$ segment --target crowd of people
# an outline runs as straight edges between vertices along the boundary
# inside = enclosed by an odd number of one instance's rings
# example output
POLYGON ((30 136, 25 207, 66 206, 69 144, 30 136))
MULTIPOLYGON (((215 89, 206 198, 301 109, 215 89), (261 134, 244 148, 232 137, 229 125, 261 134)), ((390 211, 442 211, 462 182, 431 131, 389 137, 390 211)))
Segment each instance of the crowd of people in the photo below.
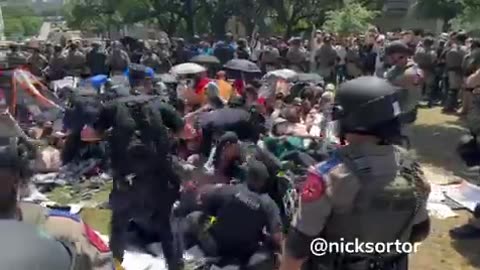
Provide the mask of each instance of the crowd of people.
MULTIPOLYGON (((203 251, 208 265, 224 266, 233 265, 248 269, 332 269, 408 269, 408 253, 356 254, 332 253, 317 259, 310 254, 310 242, 318 236, 329 242, 352 241, 383 243, 399 241, 414 243, 424 240, 431 229, 426 204, 430 190, 419 164, 408 155, 406 149, 419 104, 425 99, 427 106, 443 105, 445 113, 457 113, 467 115, 473 136, 476 136, 477 89, 480 85, 480 42, 461 32, 435 36, 418 31, 407 31, 382 34, 374 27, 363 35, 343 37, 317 30, 312 40, 269 38, 235 39, 228 33, 224 40, 213 42, 207 35, 194 37, 188 44, 181 38, 142 41, 130 39, 101 42, 79 42, 31 47, 28 55, 14 44, 6 59, 10 67, 24 66, 47 83, 69 76, 81 77, 79 85, 59 90, 56 94, 65 104, 64 129, 56 133, 55 145, 62 148, 62 162, 67 163, 89 154, 101 156, 103 169, 112 173, 113 185, 109 204, 112 214, 109 246, 102 242, 91 228, 75 216, 16 201, 23 185, 28 179, 22 141, 10 138, 0 154, 0 166, 5 188, 0 190, 0 210, 6 218, 27 221, 44 229, 55 238, 61 239, 77 269, 110 269, 123 260, 125 250, 133 246, 153 255, 158 255, 150 244, 160 243, 169 269, 183 269, 182 253, 195 245, 203 251), (100 74, 107 78, 100 86, 89 84, 89 79, 100 74), (180 72, 179 64, 191 64, 196 70, 180 72), (233 68, 233 63, 248 63, 245 68, 233 68), (168 71, 176 80, 165 80, 168 71)), ((472 223, 452 231, 453 237, 472 237, 480 231, 472 223)))

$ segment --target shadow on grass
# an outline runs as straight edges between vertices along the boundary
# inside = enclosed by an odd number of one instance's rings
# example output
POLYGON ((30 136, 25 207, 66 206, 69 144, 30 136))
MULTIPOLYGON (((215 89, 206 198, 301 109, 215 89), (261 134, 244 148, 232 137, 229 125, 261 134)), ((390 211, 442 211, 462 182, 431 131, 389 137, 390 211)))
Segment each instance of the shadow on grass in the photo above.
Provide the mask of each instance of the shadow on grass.
POLYGON ((452 244, 453 248, 460 254, 470 262, 471 266, 477 269, 480 269, 480 254, 478 251, 479 244, 480 242, 479 240, 461 240, 457 241, 453 241, 452 244))
POLYGON ((447 171, 451 171, 454 175, 465 178, 466 174, 465 170, 466 168, 456 152, 456 148, 458 144, 459 140, 462 135, 468 134, 468 132, 463 126, 462 120, 457 120, 455 121, 447 121, 441 124, 434 124, 430 125, 426 124, 416 124, 413 128, 413 136, 410 138, 412 146, 416 153, 418 159, 422 162, 433 166, 442 168, 447 171))

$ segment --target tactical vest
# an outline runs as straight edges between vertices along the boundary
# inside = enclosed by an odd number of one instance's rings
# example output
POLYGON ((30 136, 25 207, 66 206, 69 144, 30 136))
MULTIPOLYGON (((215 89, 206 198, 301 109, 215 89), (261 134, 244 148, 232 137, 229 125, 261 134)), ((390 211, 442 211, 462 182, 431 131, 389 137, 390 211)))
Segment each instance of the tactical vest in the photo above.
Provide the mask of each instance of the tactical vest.
POLYGON ((445 60, 447 69, 453 71, 461 71, 462 66, 465 54, 461 47, 457 46, 453 46, 450 50, 447 51, 445 60))
POLYGON ((80 91, 89 91, 87 92, 83 92, 75 93, 70 100, 70 107, 67 111, 72 114, 73 119, 75 119, 71 121, 79 121, 83 124, 93 124, 96 120, 99 113, 102 107, 100 96, 93 92, 94 91, 80 89, 80 91))
POLYGON ((154 162, 158 162, 158 158, 166 159, 169 149, 167 131, 163 124, 162 118, 158 109, 153 107, 153 102, 158 98, 155 96, 139 95, 121 98, 116 100, 117 105, 114 123, 113 135, 116 136, 116 143, 115 148, 119 149, 124 163, 127 167, 119 168, 122 170, 127 169, 127 174, 134 173, 138 173, 137 169, 151 170, 155 168, 154 162))
POLYGON ((124 71, 128 66, 128 62, 126 58, 125 60, 125 54, 121 52, 119 53, 111 56, 111 61, 110 65, 112 70, 115 71, 124 71))
POLYGON ((434 65, 436 58, 431 49, 419 48, 416 53, 414 59, 421 69, 425 70, 429 70, 429 71, 434 69, 434 65))
MULTIPOLYGON (((402 111, 401 119, 403 123, 413 123, 416 119, 417 115, 417 111, 416 107, 418 102, 420 98, 421 92, 420 90, 416 90, 401 88, 397 90, 399 97, 400 106, 402 111)), ((397 80, 401 80, 407 70, 411 68, 415 68, 415 63, 411 62, 402 68, 393 67, 385 73, 385 78, 394 85, 398 85, 397 80)))
POLYGON ((113 146, 112 153, 116 158, 115 165, 112 156, 112 165, 117 173, 123 178, 128 181, 132 192, 152 193, 152 189, 158 192, 167 192, 163 199, 167 199, 166 197, 171 196, 173 200, 177 199, 180 183, 180 181, 173 168, 170 153, 171 146, 167 130, 163 123, 159 108, 156 105, 161 102, 157 96, 140 95, 121 98, 116 100, 117 104, 112 137, 113 146), (163 176, 161 180, 157 179, 159 175, 163 176))
POLYGON ((234 248, 238 250, 255 250, 258 244, 258 240, 261 239, 263 226, 267 223, 267 217, 263 208, 263 204, 259 194, 244 190, 238 190, 226 204, 218 211, 217 218, 217 222, 209 229, 212 234, 221 245, 230 246, 234 243, 237 244, 234 248), (253 239, 241 239, 230 231, 230 228, 234 228, 238 225, 238 221, 246 219, 247 217, 250 221, 242 224, 245 235, 251 235, 253 239))
MULTIPOLYGON (((350 209, 334 209, 326 224, 323 234, 327 242, 339 242, 343 238, 345 242, 354 242, 356 238, 362 243, 371 242, 376 243, 380 242, 385 243, 394 242, 398 239, 402 242, 408 242, 415 217, 419 209, 423 193, 419 184, 422 175, 417 164, 409 161, 405 153, 399 149, 396 151, 398 171, 382 172, 381 179, 375 179, 372 175, 369 168, 365 168, 359 157, 337 155, 323 166, 330 168, 343 162, 351 170, 360 181, 360 189, 350 209)), ((347 256, 360 256, 369 254, 343 254, 347 256)))
POLYGON ((279 55, 278 50, 277 52, 276 48, 269 46, 268 45, 262 53, 262 60, 263 64, 273 64, 277 63, 279 55))

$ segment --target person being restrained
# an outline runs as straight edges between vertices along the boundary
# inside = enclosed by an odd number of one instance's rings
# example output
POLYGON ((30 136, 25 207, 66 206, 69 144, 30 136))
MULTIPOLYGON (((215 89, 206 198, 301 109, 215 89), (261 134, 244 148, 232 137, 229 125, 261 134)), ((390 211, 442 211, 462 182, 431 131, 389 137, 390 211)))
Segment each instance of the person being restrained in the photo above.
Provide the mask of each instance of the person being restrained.
POLYGON ((264 191, 266 182, 269 176, 267 168, 259 161, 253 159, 248 162, 247 182, 243 184, 233 185, 210 185, 203 188, 198 197, 201 210, 188 215, 186 219, 185 239, 187 248, 197 244, 208 257, 221 258, 219 264, 225 263, 230 264, 239 264, 250 269, 272 269, 272 247, 268 247, 264 244, 269 243, 280 249, 282 238, 282 226, 279 208, 275 203, 264 191), (264 232, 265 226, 268 237, 264 232))

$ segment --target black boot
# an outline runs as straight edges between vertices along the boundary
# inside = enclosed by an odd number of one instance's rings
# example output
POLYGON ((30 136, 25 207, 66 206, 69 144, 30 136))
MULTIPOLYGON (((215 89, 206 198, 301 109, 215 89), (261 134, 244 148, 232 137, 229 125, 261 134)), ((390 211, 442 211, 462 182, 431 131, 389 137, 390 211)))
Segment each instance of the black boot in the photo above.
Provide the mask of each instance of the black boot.
POLYGON ((457 107, 458 107, 458 89, 450 89, 448 92, 447 97, 444 108, 442 111, 446 113, 451 113, 455 112, 457 107))

